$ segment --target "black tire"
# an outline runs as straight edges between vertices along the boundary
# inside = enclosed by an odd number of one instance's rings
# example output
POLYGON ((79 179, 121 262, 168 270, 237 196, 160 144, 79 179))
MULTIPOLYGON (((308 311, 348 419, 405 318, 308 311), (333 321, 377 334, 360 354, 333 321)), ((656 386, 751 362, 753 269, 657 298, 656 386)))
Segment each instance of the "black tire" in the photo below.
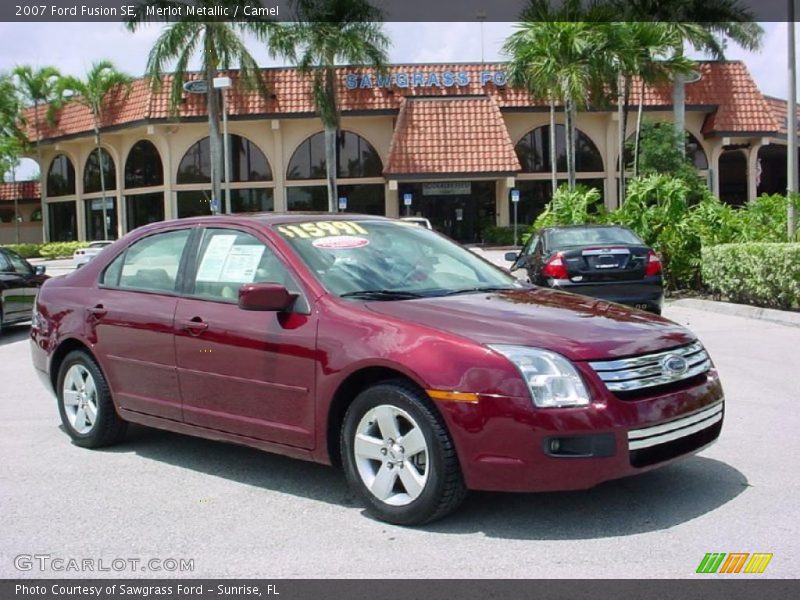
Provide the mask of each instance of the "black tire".
MULTIPOLYGON (((116 411, 107 382, 100 368, 89 354, 82 350, 76 350, 69 353, 62 362, 59 370, 57 384, 57 394, 59 410, 63 426, 76 445, 87 448, 98 448, 115 444, 122 439, 127 428, 127 423, 120 418, 116 411), (96 391, 94 395, 96 409, 94 421, 89 425, 88 417, 83 418, 84 427, 79 427, 77 421, 73 424, 74 417, 70 418, 72 407, 68 408, 65 402, 65 381, 69 373, 85 374, 84 384, 88 384, 88 377, 92 379, 96 391)), ((84 406, 90 400, 83 399, 84 406)), ((66 387, 72 387, 71 383, 66 387)))
MULTIPOLYGON (((341 432, 342 463, 349 484, 366 506, 369 513, 381 520, 400 525, 420 525, 442 518, 457 508, 466 496, 466 490, 454 446, 443 420, 425 394, 411 383, 401 380, 392 380, 376 384, 360 393, 347 410, 341 432), (394 488, 402 491, 394 497, 408 497, 401 476, 409 474, 408 468, 402 474, 403 465, 411 465, 417 475, 424 470, 425 482, 417 497, 402 505, 394 505, 378 498, 368 487, 360 473, 355 451, 355 440, 360 426, 373 425, 372 421, 361 421, 375 409, 386 410, 385 406, 397 411, 398 416, 394 421, 401 426, 417 426, 425 441, 424 464, 418 465, 415 461, 422 461, 422 452, 413 457, 405 456, 397 463, 394 488)), ((361 460, 361 465, 370 464, 367 468, 382 469, 388 465, 380 460, 392 462, 388 458, 361 460)), ((401 435, 397 441, 400 445, 406 436, 401 435)))

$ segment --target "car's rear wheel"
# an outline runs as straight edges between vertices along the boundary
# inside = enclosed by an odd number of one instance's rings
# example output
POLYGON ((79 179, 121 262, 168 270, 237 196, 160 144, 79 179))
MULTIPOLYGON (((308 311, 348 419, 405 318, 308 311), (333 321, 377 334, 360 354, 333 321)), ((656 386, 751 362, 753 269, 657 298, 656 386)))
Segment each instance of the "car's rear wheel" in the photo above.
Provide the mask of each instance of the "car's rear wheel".
POLYGON ((58 396, 60 416, 65 429, 76 445, 89 448, 96 448, 111 445, 120 440, 125 432, 127 424, 116 413, 106 379, 94 360, 86 352, 78 350, 69 353, 60 366, 58 380, 58 396))
POLYGON ((402 381, 389 381, 372 386, 358 395, 346 413, 342 429, 343 466, 349 483, 365 503, 369 512, 381 520, 402 525, 418 525, 444 517, 460 504, 466 493, 454 446, 442 420, 425 394, 412 385, 402 381))

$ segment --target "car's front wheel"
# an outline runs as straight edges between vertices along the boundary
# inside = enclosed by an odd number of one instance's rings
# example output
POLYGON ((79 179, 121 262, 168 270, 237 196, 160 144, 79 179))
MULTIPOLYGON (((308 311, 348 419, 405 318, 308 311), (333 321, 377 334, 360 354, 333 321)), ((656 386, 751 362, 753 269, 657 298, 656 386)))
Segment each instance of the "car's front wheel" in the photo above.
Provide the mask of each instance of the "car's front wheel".
POLYGON ((369 512, 381 520, 402 525, 418 525, 441 518, 458 507, 466 493, 454 446, 442 419, 423 392, 403 381, 391 381, 375 385, 359 394, 347 411, 342 428, 342 449, 344 470, 351 486, 364 501, 369 512))
POLYGON ((89 448, 96 448, 111 445, 120 440, 125 432, 127 424, 116 413, 106 379, 95 361, 85 351, 73 351, 66 356, 60 367, 58 379, 58 393, 59 411, 64 428, 76 445, 89 448))

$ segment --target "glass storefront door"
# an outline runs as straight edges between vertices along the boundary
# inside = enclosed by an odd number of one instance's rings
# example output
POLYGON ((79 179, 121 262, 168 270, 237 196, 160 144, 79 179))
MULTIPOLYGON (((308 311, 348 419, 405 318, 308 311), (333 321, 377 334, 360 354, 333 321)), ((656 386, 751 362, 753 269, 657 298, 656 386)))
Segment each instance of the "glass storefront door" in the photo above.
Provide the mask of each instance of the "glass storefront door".
POLYGON ((399 215, 404 216, 421 216, 429 219, 434 229, 461 243, 476 243, 482 241, 482 232, 488 227, 495 225, 495 181, 473 181, 471 182, 433 182, 401 184, 399 188, 399 215), (410 207, 405 206, 404 199, 406 194, 411 194, 412 202, 410 207))

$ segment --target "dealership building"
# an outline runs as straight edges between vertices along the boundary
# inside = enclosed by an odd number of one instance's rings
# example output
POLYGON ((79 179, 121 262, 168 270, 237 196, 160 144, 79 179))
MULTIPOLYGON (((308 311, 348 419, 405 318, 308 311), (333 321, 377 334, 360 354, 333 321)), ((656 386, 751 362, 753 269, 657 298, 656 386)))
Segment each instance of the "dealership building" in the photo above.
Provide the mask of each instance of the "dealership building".
MULTIPOLYGON (((339 104, 342 115, 337 168, 338 195, 345 211, 391 216, 416 215, 428 217, 438 229, 462 242, 480 242, 488 226, 510 224, 513 215, 512 190, 519 190, 518 219, 527 225, 539 214, 551 195, 548 104, 508 85, 504 63, 496 64, 431 64, 393 65, 381 74, 369 69, 343 67, 338 70, 339 104)), ((101 125, 106 197, 101 193, 100 164, 88 110, 70 102, 59 112, 55 125, 42 128, 42 170, 46 177, 39 201, 26 197, 20 215, 26 237, 53 241, 102 239, 103 204, 115 237, 150 222, 211 213, 209 142, 205 95, 186 91, 176 112, 170 109, 169 76, 160 90, 152 90, 146 80, 137 80, 127 96, 121 91, 108 100, 101 125)), ((219 199, 223 212, 327 210, 325 155, 321 120, 315 116, 309 79, 291 68, 263 70, 268 96, 238 89, 236 72, 228 73, 234 85, 226 92, 230 135, 230 190, 219 199)), ((742 62, 699 62, 696 80, 686 85, 687 150, 698 170, 721 199, 737 206, 763 193, 786 191, 786 102, 763 96, 742 62)), ((608 209, 618 206, 618 121, 614 106, 583 111, 578 115, 577 180, 600 189, 608 209)), ((673 117, 670 85, 645 89, 645 118, 668 121, 673 117)), ((0 244, 13 241, 13 191, 0 190, 0 244)), ((567 180, 562 113, 556 124, 558 178, 567 180)), ((627 136, 633 134, 638 96, 634 90, 627 136)), ((33 186, 22 186, 30 196, 33 186)))

